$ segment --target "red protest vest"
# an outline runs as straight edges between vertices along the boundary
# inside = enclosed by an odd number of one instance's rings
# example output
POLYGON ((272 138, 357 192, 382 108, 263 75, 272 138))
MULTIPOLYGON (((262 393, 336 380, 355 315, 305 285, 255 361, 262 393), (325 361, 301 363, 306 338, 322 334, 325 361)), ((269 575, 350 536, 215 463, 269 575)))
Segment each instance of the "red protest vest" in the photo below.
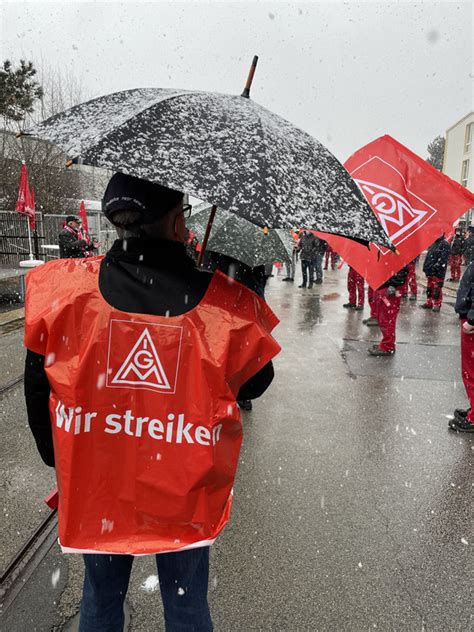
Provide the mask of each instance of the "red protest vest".
POLYGON ((268 306, 251 291, 220 273, 215 274, 199 306, 180 316, 168 317, 122 312, 107 304, 97 287, 101 257, 89 259, 72 259, 50 262, 28 274, 25 325, 25 347, 45 356, 45 368, 51 389, 50 407, 59 495, 59 540, 65 552, 101 552, 127 554, 150 554, 211 544, 228 521, 242 434, 240 414, 235 398, 241 385, 277 354, 280 348, 270 334, 278 320, 268 306))

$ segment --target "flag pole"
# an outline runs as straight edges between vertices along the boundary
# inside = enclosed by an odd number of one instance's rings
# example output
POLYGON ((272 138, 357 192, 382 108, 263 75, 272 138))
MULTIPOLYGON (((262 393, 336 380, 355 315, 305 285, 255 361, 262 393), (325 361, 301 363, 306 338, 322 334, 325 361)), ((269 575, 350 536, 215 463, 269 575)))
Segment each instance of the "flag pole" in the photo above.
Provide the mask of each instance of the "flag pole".
POLYGON ((29 249, 29 259, 31 262, 34 258, 32 250, 32 245, 31 236, 30 223, 28 215, 26 218, 28 231, 29 249))

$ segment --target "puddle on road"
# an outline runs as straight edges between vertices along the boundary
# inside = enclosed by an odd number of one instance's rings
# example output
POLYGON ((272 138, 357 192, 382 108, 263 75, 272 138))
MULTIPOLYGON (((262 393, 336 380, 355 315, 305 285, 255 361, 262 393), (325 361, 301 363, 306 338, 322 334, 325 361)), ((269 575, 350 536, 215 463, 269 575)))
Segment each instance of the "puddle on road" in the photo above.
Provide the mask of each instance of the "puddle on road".
POLYGON ((321 297, 321 300, 325 301, 329 301, 338 299, 340 297, 340 293, 336 292, 331 293, 327 294, 326 294, 321 297))

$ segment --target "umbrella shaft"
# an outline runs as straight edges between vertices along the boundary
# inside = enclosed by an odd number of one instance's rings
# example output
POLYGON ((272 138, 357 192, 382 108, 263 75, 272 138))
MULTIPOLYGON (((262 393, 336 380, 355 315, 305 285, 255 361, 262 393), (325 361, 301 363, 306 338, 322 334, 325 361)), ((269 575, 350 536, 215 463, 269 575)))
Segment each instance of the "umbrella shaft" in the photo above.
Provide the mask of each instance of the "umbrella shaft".
POLYGON ((209 238, 217 208, 217 206, 213 205, 209 216, 208 223, 206 229, 205 235, 202 243, 201 250, 199 256, 197 264, 199 268, 202 264, 203 259, 209 238))
POLYGON ((244 90, 241 95, 241 96, 245 98, 249 98, 250 94, 250 90, 253 80, 258 60, 258 56, 254 56, 249 73, 246 84, 244 90))

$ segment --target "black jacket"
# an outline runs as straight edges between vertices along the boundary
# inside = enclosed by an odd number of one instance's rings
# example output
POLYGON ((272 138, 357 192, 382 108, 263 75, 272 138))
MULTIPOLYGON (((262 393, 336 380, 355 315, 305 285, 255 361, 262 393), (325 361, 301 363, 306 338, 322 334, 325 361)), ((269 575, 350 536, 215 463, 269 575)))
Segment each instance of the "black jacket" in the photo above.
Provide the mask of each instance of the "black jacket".
POLYGON ((384 283, 381 287, 383 288, 392 286, 395 287, 399 287, 405 284, 407 279, 408 273, 408 266, 406 266, 400 270, 384 283))
POLYGON ((328 245, 326 241, 316 237, 316 253, 323 256, 326 251, 328 245))
MULTIPOLYGON (((99 288, 106 301, 120 311, 166 316, 176 316, 192 309, 202 300, 213 274, 196 269, 193 261, 187 256, 185 246, 177 242, 165 241, 146 241, 139 239, 128 239, 125 245, 122 240, 116 240, 102 262, 99 275, 99 288)), ((27 349, 24 384, 28 421, 42 458, 47 465, 54 466, 54 456, 51 426, 48 404, 50 389, 44 367, 44 357, 27 349)), ((259 397, 268 388, 274 377, 273 365, 270 361, 241 387, 237 399, 253 399, 259 397)))
POLYGON ((317 244, 315 235, 311 233, 303 233, 300 238, 297 245, 297 250, 300 256, 300 260, 305 261, 312 261, 315 257, 317 253, 317 244))
POLYGON ((63 229, 58 235, 59 249, 59 254, 60 258, 80 258, 84 257, 87 250, 93 250, 93 245, 89 246, 86 241, 78 238, 78 235, 67 230, 63 229))
POLYGON ((474 325, 474 305, 473 301, 474 295, 474 263, 471 263, 466 269, 461 279, 456 298, 455 309, 456 313, 459 314, 460 318, 468 320, 469 324, 474 325))
POLYGON ((444 237, 440 237, 432 244, 427 253, 423 268, 423 272, 428 276, 432 276, 444 280, 446 273, 450 251, 450 245, 444 237))
POLYGON ((451 246, 451 255, 462 255, 464 250, 464 244, 465 240, 463 235, 461 234, 456 234, 453 239, 451 246))
POLYGON ((253 291, 259 296, 264 299, 264 292, 267 279, 265 272, 265 264, 252 268, 241 262, 229 256, 212 251, 206 250, 203 259, 203 268, 211 272, 219 270, 238 281, 253 291))
POLYGON ((468 265, 474 261, 474 233, 470 232, 468 237, 464 240, 463 249, 463 253, 466 259, 466 264, 468 265))

